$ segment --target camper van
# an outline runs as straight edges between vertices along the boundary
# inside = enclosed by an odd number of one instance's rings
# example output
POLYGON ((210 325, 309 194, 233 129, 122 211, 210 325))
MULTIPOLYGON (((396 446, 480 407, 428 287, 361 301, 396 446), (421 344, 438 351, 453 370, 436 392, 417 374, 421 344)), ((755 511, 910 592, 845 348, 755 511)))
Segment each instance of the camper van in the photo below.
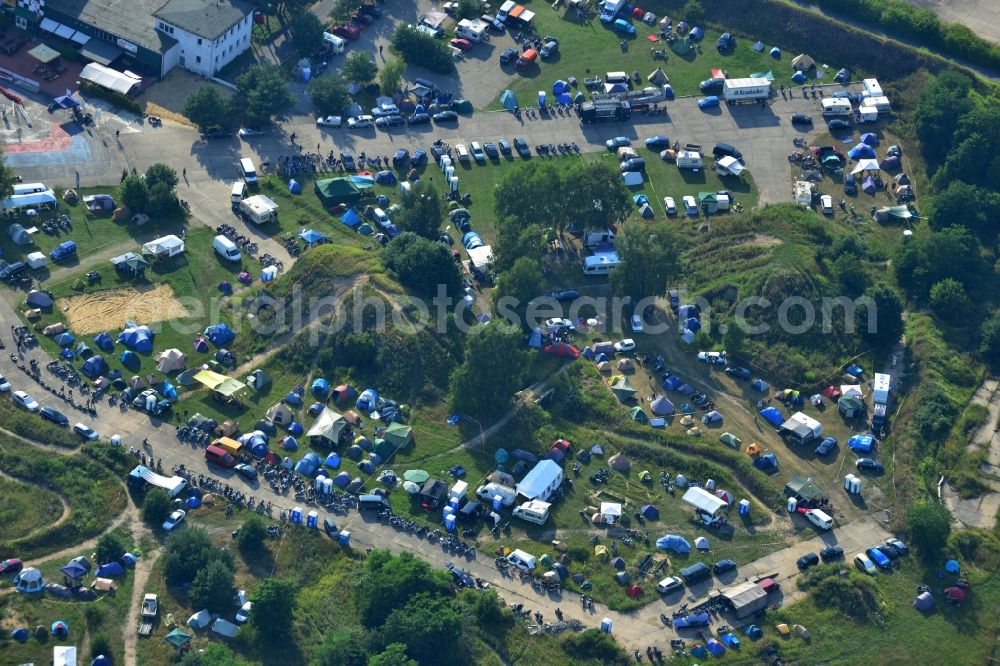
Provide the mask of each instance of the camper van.
POLYGON ((257 184, 257 176, 255 166, 250 158, 241 158, 240 163, 240 171, 246 184, 257 184))
POLYGON ((513 516, 534 524, 542 525, 547 521, 551 504, 547 502, 536 500, 531 500, 513 509, 513 516))
POLYGON ((883 91, 877 79, 871 78, 869 79, 864 79, 863 82, 862 98, 883 96, 883 91))
POLYGON ((507 560, 516 567, 521 570, 528 571, 535 569, 537 561, 535 556, 531 555, 520 549, 516 549, 507 556, 507 560))
POLYGON ((358 503, 359 510, 378 511, 389 508, 388 502, 381 495, 371 494, 367 494, 359 496, 358 503))
POLYGON ((583 265, 583 271, 585 275, 607 275, 616 267, 622 264, 620 259, 616 253, 598 253, 584 258, 583 265))
POLYGON ((212 246, 216 253, 225 259, 231 261, 241 261, 241 256, 240 251, 234 242, 222 235, 218 235, 213 240, 212 246))
POLYGON ((473 42, 478 43, 489 41, 489 36, 487 33, 487 24, 477 19, 473 20, 463 19, 458 22, 455 31, 456 37, 468 39, 473 42))
POLYGON ((817 509, 812 509, 804 513, 806 518, 817 527, 823 530, 830 530, 833 526, 833 520, 829 515, 822 511, 817 509))
POLYGON ((323 32, 323 43, 328 46, 330 54, 335 55, 344 53, 346 49, 346 39, 328 32, 323 32))
POLYGON ((235 207, 244 199, 246 191, 246 183, 242 181, 235 181, 232 186, 231 195, 231 204, 235 207))
POLYGON ((822 101, 822 116, 827 117, 847 116, 851 115, 852 107, 849 100, 841 98, 824 98, 822 101))
POLYGON ((488 502, 492 502, 496 496, 500 496, 502 504, 505 508, 513 505, 517 495, 517 491, 513 488, 492 482, 477 488, 476 495, 481 499, 488 502))
POLYGON ((703 159, 700 153, 698 152, 682 150, 677 153, 676 162, 679 169, 689 169, 697 172, 703 168, 703 159))

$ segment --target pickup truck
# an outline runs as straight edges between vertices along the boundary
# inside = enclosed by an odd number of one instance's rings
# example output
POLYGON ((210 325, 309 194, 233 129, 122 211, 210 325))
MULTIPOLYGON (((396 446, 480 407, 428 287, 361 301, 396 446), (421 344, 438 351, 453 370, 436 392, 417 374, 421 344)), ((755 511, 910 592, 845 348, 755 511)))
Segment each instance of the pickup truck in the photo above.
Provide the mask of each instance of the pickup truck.
POLYGON ((158 613, 158 598, 156 594, 148 593, 144 595, 141 610, 141 621, 138 628, 138 634, 141 636, 149 636, 152 632, 154 623, 158 613))

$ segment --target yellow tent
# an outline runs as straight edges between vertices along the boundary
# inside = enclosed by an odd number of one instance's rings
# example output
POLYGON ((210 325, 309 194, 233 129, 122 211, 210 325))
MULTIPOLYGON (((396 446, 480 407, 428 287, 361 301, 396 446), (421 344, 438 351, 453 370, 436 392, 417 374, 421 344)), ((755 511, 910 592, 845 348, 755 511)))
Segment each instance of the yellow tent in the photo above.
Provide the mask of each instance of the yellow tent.
POLYGON ((761 453, 762 449, 758 443, 755 442, 746 447, 745 452, 748 455, 752 456, 756 456, 761 453))
POLYGON ((609 553, 607 548, 603 545, 596 545, 594 551, 595 557, 597 557, 600 561, 604 562, 608 561, 609 557, 609 553))
POLYGON ((694 418, 690 415, 685 415, 680 421, 681 425, 686 427, 690 426, 694 424, 694 418))

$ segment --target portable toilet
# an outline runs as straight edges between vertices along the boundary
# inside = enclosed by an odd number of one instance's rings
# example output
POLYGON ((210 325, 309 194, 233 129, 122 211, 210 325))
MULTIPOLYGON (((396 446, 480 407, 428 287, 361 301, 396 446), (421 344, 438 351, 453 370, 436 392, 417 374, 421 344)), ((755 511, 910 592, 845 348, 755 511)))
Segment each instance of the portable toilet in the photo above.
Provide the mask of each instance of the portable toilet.
POLYGON ((789 497, 787 505, 787 511, 790 513, 794 513, 797 509, 797 499, 793 497, 789 497))
POLYGON ((291 510, 290 519, 293 524, 301 524, 302 520, 302 511, 303 511, 301 507, 295 507, 291 510))
POLYGON ((448 180, 451 193, 452 192, 458 192, 458 185, 459 179, 453 176, 448 180))
POLYGON ((445 525, 446 531, 450 533, 456 531, 456 517, 454 514, 450 514, 445 517, 445 525))
POLYGON ((314 529, 318 529, 318 519, 319 515, 317 511, 311 510, 307 515, 306 524, 308 528, 314 529))
POLYGON ((454 508, 449 505, 445 505, 442 510, 442 514, 443 518, 447 519, 447 517, 454 514, 454 508))
POLYGON ((408 182, 400 182, 400 194, 404 196, 408 196, 412 189, 412 185, 408 182))
POLYGON ((493 507, 492 507, 494 511, 499 511, 502 509, 503 501, 503 497, 500 495, 495 495, 493 498, 493 507))
POLYGON ((844 478, 844 489, 849 492, 851 492, 852 482, 856 475, 851 474, 847 474, 844 478))
POLYGON ((448 167, 452 166, 453 162, 450 156, 445 155, 440 158, 439 166, 444 173, 448 167))
POLYGON ((324 484, 325 476, 317 476, 314 482, 314 489, 318 492, 322 492, 324 484))
POLYGON ((350 546, 350 532, 347 530, 342 530, 338 536, 338 541, 341 546, 346 548, 350 546))
POLYGON ((450 178, 455 177, 455 167, 451 165, 449 165, 444 171, 445 175, 447 179, 452 179, 450 178))
POLYGON ((745 499, 741 499, 738 505, 738 512, 741 517, 748 517, 750 512, 750 504, 749 500, 745 499))
POLYGON ((613 626, 613 621, 609 618, 603 618, 600 625, 601 631, 605 633, 611 633, 613 626))

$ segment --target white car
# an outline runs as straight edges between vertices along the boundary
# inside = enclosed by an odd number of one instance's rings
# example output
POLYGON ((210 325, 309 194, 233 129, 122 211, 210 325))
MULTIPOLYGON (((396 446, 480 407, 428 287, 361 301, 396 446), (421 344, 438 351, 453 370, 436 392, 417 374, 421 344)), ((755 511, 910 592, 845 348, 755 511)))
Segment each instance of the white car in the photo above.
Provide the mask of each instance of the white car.
POLYGON ((697 359, 702 362, 713 364, 723 365, 726 364, 726 352, 702 351, 697 354, 697 359))
POLYGON ((833 215, 834 212, 832 196, 828 195, 823 195, 820 197, 821 207, 822 213, 826 215, 833 215))
POLYGON ((342 117, 340 116, 329 115, 324 117, 317 118, 316 122, 317 126, 331 127, 338 128, 342 126, 342 117))
POLYGON ((253 605, 252 601, 246 601, 241 607, 237 613, 235 617, 236 623, 241 624, 247 622, 251 610, 253 605))
POLYGON ((686 214, 691 217, 698 217, 698 207, 697 200, 692 195, 688 195, 683 197, 683 203, 685 207, 686 214))
POLYGON ((166 521, 162 524, 162 528, 166 531, 171 531, 186 519, 186 512, 179 509, 170 514, 170 515, 166 521))
POLYGON ((470 148, 472 153, 473 158, 478 162, 486 162, 486 156, 484 151, 482 147, 479 143, 474 141, 470 144, 470 148))
POLYGON ((673 216, 677 214, 677 209, 675 201, 673 198, 668 196, 669 197, 664 197, 663 204, 664 202, 664 207, 668 216, 673 216))
POLYGON ((570 320, 563 318, 549 318, 545 323, 546 328, 554 330, 565 328, 572 330, 576 328, 570 320))
POLYGON ((361 115, 353 118, 349 118, 347 122, 348 127, 353 129, 368 128, 374 126, 374 118, 369 115, 361 115))
POLYGON ((455 145, 455 149, 459 160, 464 162, 468 162, 470 158, 469 152, 464 144, 459 143, 455 145))
POLYGON ((86 440, 95 440, 99 438, 99 433, 83 423, 76 423, 71 429, 86 440))
POLYGON ((267 128, 253 128, 243 127, 238 131, 238 135, 242 138, 265 135, 267 132, 267 128))
POLYGON ((0 375, 0 393, 6 393, 11 391, 11 386, 10 384, 3 375, 0 375))
POLYGON ((40 408, 39 404, 29 395, 25 392, 20 390, 13 392, 12 397, 15 403, 22 408, 30 412, 38 412, 40 408))
POLYGON ((631 318, 631 329, 633 333, 642 333, 644 329, 642 318, 639 314, 634 314, 631 318))
POLYGON ((616 352, 628 352, 633 350, 636 348, 636 344, 633 339, 624 339, 614 344, 614 348, 616 352))

